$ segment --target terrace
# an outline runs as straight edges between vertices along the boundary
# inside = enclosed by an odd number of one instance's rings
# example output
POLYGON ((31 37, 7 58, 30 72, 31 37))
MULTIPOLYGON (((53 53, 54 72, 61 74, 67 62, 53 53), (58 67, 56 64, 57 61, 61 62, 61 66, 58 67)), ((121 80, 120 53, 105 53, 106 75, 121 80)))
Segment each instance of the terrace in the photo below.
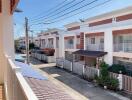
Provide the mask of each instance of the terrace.
POLYGON ((65 43, 64 41, 65 46, 64 44, 66 50, 67 49, 74 49, 74 36, 68 36, 70 37, 65 37, 65 43))
POLYGON ((102 32, 100 33, 94 33, 86 34, 86 49, 90 51, 104 51, 104 33, 102 32))
POLYGON ((20 62, 13 61, 10 57, 6 56, 5 59, 5 67, 6 71, 4 77, 4 86, 0 86, 0 91, 2 91, 0 96, 1 98, 1 100, 4 100, 3 88, 5 91, 5 96, 6 100, 45 100, 49 99, 54 100, 73 100, 70 96, 58 87, 55 84, 48 80, 48 78, 42 75, 35 70, 31 68, 32 67, 28 65, 20 62))
POLYGON ((132 53, 132 35, 131 34, 128 34, 124 35, 118 35, 114 36, 114 52, 125 52, 132 53))

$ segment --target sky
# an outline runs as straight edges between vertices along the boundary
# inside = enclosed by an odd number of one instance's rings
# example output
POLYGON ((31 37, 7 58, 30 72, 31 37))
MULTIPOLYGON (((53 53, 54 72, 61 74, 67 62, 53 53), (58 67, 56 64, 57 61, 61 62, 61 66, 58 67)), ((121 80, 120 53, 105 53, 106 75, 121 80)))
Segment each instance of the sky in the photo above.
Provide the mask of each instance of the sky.
POLYGON ((72 22, 79 21, 79 19, 85 19, 108 12, 110 12, 119 9, 124 8, 128 6, 132 6, 132 0, 20 0, 20 1, 17 8, 21 9, 24 12, 20 13, 15 13, 14 16, 14 38, 17 38, 25 35, 24 26, 25 21, 25 17, 27 17, 29 20, 29 27, 33 32, 34 33, 29 32, 30 35, 33 34, 35 35, 42 30, 46 30, 48 28, 59 28, 63 29, 64 25, 65 25, 72 22), (88 5, 82 8, 81 7, 85 5, 88 5), (69 14, 66 14, 70 12, 73 12, 69 14), (72 6, 75 5, 77 6, 72 6), (41 24, 44 23, 46 24, 41 24), (105 2, 107 3, 104 3, 105 2), (80 8, 82 9, 79 9, 80 8), (76 14, 78 15, 75 15, 76 14), (67 18, 68 17, 70 18, 67 18))

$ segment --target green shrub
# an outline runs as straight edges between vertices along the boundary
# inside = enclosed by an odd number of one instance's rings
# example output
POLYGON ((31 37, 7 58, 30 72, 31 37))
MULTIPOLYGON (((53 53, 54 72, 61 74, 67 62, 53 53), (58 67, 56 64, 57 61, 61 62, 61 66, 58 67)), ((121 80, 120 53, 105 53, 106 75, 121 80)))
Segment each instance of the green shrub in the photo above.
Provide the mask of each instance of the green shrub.
POLYGON ((107 87, 112 90, 117 90, 117 89, 119 85, 119 81, 117 79, 111 78, 110 77, 109 83, 108 81, 107 87))
POLYGON ((107 65, 104 61, 102 64, 101 62, 100 69, 100 76, 98 77, 96 77, 97 83, 101 86, 108 86, 106 87, 113 90, 117 90, 119 83, 117 79, 111 78, 110 77, 108 69, 108 63, 107 65))
POLYGON ((109 69, 110 72, 119 73, 121 70, 122 74, 126 74, 126 69, 123 65, 117 64, 113 64, 109 69))
POLYGON ((107 64, 104 62, 102 62, 100 66, 101 69, 100 70, 101 74, 100 74, 102 78, 108 77, 109 75, 108 68, 108 64, 107 64))

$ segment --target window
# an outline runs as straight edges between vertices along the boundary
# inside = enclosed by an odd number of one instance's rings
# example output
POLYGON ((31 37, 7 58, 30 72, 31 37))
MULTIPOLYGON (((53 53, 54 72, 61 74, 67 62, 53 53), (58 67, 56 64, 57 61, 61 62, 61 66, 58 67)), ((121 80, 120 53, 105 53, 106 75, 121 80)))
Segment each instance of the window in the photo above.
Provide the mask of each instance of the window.
POLYGON ((56 40, 56 47, 59 48, 59 37, 57 37, 56 40))
POLYGON ((73 39, 69 39, 69 44, 73 44, 73 39))
POLYGON ((124 39, 124 43, 132 43, 132 36, 130 35, 126 36, 124 36, 123 41, 124 39))
POLYGON ((119 36, 119 43, 123 43, 123 36, 119 36))
POLYGON ((45 39, 42 39, 42 44, 45 44, 45 39))
POLYGON ((91 38, 91 44, 95 44, 95 38, 91 38))
POLYGON ((104 38, 101 38, 100 41, 101 44, 105 43, 104 42, 104 38))

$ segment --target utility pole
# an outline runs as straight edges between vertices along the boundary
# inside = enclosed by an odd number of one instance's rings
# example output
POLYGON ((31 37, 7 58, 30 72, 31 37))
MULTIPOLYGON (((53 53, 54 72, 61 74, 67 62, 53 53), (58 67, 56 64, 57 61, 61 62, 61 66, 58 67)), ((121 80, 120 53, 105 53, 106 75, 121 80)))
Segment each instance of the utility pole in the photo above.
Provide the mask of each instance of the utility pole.
POLYGON ((32 34, 32 43, 34 43, 34 39, 33 32, 35 31, 30 30, 30 31, 32 34))
POLYGON ((28 19, 29 18, 25 17, 25 30, 26 42, 26 63, 29 64, 29 41, 28 30, 29 32, 28 27, 28 19))

